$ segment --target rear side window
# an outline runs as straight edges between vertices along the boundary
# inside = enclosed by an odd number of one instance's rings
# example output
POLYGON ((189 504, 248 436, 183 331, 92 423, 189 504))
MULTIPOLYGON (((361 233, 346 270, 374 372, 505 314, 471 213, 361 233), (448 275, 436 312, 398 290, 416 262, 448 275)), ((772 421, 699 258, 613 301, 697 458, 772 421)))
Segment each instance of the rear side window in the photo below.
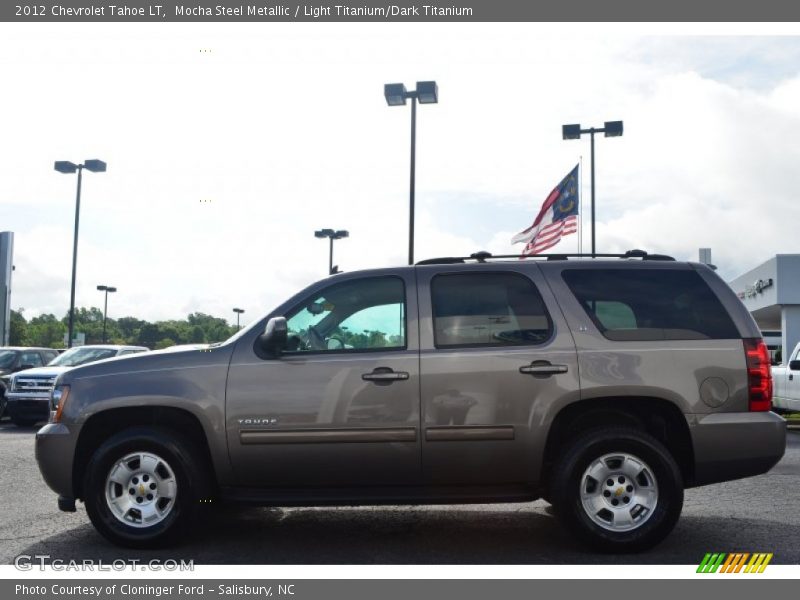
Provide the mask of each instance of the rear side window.
POLYGON ((34 367, 40 367, 44 364, 39 353, 34 351, 24 352, 21 355, 19 365, 30 365, 34 367))
POLYGON ((690 270, 641 269, 612 269, 567 269, 562 272, 562 277, 588 315, 606 338, 617 341, 689 340, 704 339, 735 339, 740 337, 735 325, 718 299, 697 272, 690 270))
POLYGON ((435 344, 437 348, 476 346, 501 346, 543 343, 551 337, 552 324, 541 297, 534 284, 527 278, 517 273, 472 273, 468 274, 447 274, 435 276, 431 285, 435 344))

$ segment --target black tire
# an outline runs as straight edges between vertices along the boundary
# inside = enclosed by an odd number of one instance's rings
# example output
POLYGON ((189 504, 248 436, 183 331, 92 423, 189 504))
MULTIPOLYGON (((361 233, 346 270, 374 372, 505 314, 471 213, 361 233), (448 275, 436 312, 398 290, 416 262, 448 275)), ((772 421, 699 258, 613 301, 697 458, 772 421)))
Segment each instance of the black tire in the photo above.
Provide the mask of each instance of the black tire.
MULTIPOLYGON (((589 431, 567 444, 563 453, 553 468, 549 490, 556 515, 566 527, 594 549, 602 552, 615 553, 639 552, 652 547, 664 539, 673 529, 681 513, 683 502, 683 482, 680 470, 667 448, 655 438, 637 429, 625 427, 605 427, 589 431), (615 531, 601 526, 595 522, 584 507, 581 498, 582 477, 591 464, 607 454, 625 453, 645 462, 654 477, 657 488, 657 502, 642 523, 627 531, 615 531)), ((612 493, 609 502, 615 500, 612 493)))
POLYGON ((194 443, 178 432, 166 428, 146 427, 134 427, 119 432, 102 444, 93 454, 87 467, 83 487, 86 510, 95 528, 108 540, 119 545, 132 548, 156 548, 175 544, 186 534, 199 512, 203 501, 209 498, 210 481, 206 473, 210 471, 201 458, 204 454, 194 443), (113 466, 127 455, 139 452, 151 453, 166 461, 174 476, 177 486, 174 503, 162 520, 150 526, 136 527, 122 522, 112 511, 106 499, 106 480, 113 466))
POLYGON ((36 419, 16 418, 12 416, 11 419, 12 423, 18 427, 23 427, 25 428, 33 426, 40 421, 36 419))

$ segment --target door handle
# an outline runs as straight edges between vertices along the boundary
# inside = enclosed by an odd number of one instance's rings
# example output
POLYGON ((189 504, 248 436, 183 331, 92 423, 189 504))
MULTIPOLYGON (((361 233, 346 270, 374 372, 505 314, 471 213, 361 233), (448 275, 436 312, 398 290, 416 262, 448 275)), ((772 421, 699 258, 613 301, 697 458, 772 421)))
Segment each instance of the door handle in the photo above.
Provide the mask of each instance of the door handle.
POLYGON ((520 373, 533 376, 539 378, 545 378, 555 374, 562 374, 568 372, 568 365, 552 364, 547 361, 534 361, 529 365, 523 366, 519 368, 520 373))
POLYGON ((791 372, 788 377, 789 381, 792 381, 793 379, 793 375, 791 372))
POLYGON ((386 367, 377 367, 370 373, 366 373, 361 375, 362 380, 374 382, 378 385, 388 385, 396 381, 407 380, 409 379, 409 373, 401 371, 394 371, 390 368, 386 367))

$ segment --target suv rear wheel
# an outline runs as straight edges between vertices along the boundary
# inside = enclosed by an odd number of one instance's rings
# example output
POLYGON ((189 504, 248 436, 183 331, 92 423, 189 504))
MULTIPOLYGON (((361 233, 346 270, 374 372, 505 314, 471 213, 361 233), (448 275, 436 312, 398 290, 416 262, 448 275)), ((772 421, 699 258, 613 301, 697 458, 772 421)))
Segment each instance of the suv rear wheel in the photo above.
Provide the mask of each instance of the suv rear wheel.
POLYGON ((583 540, 599 550, 607 552, 634 552, 649 548, 664 539, 674 527, 682 509, 683 499, 683 484, 679 468, 668 450, 655 438, 637 429, 620 427, 609 427, 589 431, 568 444, 564 452, 554 467, 550 491, 556 514, 564 524, 583 540))
POLYGON ((84 493, 87 512, 93 524, 102 535, 114 543, 136 548, 158 547, 176 542, 186 531, 198 509, 208 480, 199 468, 196 458, 203 455, 191 441, 174 431, 157 428, 136 427, 119 432, 104 443, 95 451, 88 466, 84 482, 84 493))

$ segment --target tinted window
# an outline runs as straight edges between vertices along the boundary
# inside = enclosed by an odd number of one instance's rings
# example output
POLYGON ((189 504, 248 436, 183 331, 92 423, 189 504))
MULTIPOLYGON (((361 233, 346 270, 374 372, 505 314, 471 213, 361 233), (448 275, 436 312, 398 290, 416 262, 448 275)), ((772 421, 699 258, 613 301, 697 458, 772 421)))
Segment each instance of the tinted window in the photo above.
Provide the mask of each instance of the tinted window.
POLYGON ((16 361, 18 354, 15 350, 4 350, 0 352, 0 368, 12 368, 16 361))
POLYGON ((399 349, 406 347, 405 323, 405 293, 403 281, 395 277, 379 277, 344 282, 331 286, 291 311, 287 317, 289 352, 318 352, 399 349))
POLYGON ((43 366, 43 362, 39 353, 34 351, 28 352, 22 352, 20 359, 20 365, 30 365, 34 367, 38 367, 43 366))
POLYGON ((619 341, 714 339, 734 339, 739 337, 737 329, 718 299, 697 272, 689 270, 642 269, 565 269, 561 275, 581 305, 606 338, 619 341))
POLYGON ((479 346, 499 346, 542 343, 551 336, 551 323, 542 299, 533 283, 522 275, 511 273, 471 273, 467 274, 449 274, 436 276, 431 283, 435 343, 436 347, 479 346))

